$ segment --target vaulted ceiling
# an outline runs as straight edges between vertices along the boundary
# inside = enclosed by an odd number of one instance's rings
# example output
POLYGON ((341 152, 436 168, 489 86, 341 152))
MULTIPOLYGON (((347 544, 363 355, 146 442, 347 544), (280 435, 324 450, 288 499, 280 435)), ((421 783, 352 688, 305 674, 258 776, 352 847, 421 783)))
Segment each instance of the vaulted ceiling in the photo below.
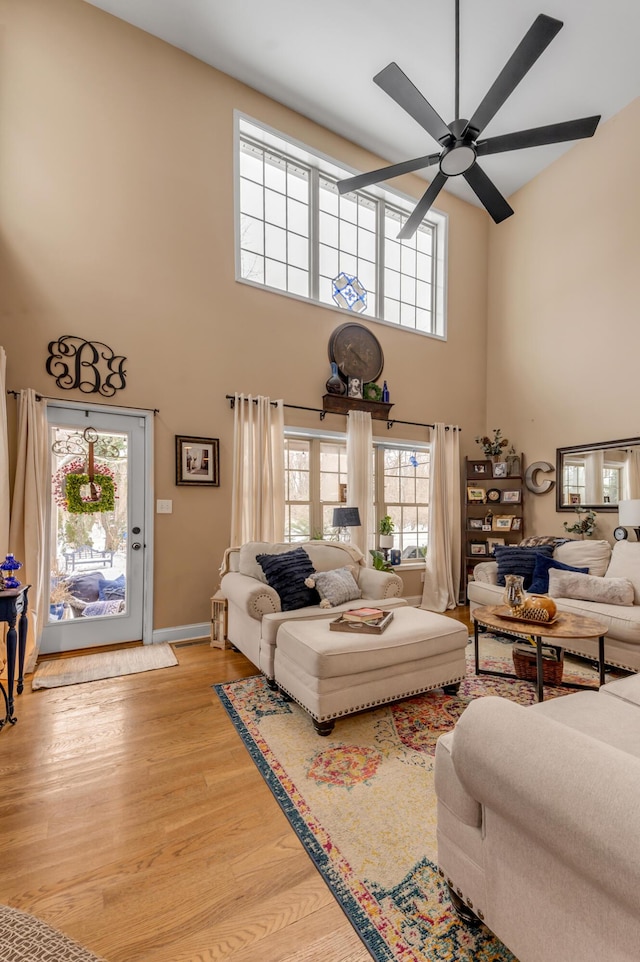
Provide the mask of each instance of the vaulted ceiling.
MULTIPOLYGON (((438 144, 373 82, 371 78, 391 61, 395 61, 448 123, 454 117, 455 59, 454 0, 325 0, 315 3, 292 0, 86 0, 100 8, 172 44, 394 163, 435 151, 438 144)), ((469 118, 539 12, 564 21, 563 28, 485 130, 486 137, 596 114, 609 119, 640 94, 640 1, 630 0, 546 0, 541 9, 541 0, 460 0, 460 114, 469 118)), ((482 158, 482 167, 507 198, 574 144, 531 148, 482 158)), ((448 180, 446 188, 475 204, 479 202, 460 176, 448 180)), ((433 167, 424 176, 433 177, 433 167)))

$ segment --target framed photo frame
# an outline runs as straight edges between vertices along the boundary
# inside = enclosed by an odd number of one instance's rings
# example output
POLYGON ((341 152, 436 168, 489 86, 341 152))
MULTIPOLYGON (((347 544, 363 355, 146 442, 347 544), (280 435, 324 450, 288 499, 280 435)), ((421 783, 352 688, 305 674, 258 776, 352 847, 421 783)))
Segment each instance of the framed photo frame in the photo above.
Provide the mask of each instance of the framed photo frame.
POLYGON ((581 497, 580 493, 569 493, 569 504, 576 505, 581 503, 581 497))
POLYGON ((494 548, 497 546, 505 546, 505 539, 498 537, 491 537, 487 539, 487 546, 489 555, 494 555, 494 548))
POLYGON ((219 486, 219 439, 188 436, 175 436, 176 446, 176 485, 219 486))
POLYGON ((508 463, 505 461, 495 462, 492 466, 492 474, 493 478, 504 478, 508 477, 508 463))
POLYGON ((488 552, 487 549, 487 541, 481 541, 475 542, 471 541, 470 544, 470 555, 475 556, 486 556, 488 552))
POLYGON ((512 523, 515 518, 511 515, 499 515, 494 518, 494 525, 493 523, 494 530, 500 531, 501 530, 506 531, 510 531, 512 528, 512 523))
POLYGON ((522 517, 513 517, 511 528, 512 531, 522 531, 522 517))
POLYGON ((469 461, 467 465, 467 475, 469 479, 486 479, 491 477, 491 462, 488 460, 482 460, 480 461, 469 461))
POLYGON ((348 379, 347 396, 350 398, 359 399, 363 399, 363 380, 359 377, 349 377, 348 379))
POLYGON ((470 503, 484 503, 485 499, 485 492, 483 488, 468 486, 467 489, 467 501, 470 503))
POLYGON ((468 528, 471 530, 482 530, 484 522, 482 518, 468 518, 468 528))
POLYGON ((502 503, 506 503, 517 504, 521 503, 521 490, 517 489, 518 490, 507 490, 503 491, 501 499, 502 503))

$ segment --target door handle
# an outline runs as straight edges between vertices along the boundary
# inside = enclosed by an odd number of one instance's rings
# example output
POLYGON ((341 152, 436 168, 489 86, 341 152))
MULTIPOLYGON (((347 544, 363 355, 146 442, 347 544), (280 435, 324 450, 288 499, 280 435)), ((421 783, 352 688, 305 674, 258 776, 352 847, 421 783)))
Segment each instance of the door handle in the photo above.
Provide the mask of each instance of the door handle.
POLYGON ((133 542, 131 548, 132 546, 132 550, 140 550, 140 549, 142 546, 140 542, 133 542))

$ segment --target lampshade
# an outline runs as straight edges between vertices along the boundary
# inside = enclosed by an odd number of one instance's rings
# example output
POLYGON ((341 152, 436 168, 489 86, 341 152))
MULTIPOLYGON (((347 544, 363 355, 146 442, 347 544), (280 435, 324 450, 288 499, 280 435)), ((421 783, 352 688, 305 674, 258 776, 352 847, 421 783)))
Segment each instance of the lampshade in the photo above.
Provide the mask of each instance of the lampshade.
POLYGON ((359 514, 359 509, 356 507, 343 507, 341 508, 334 508, 332 525, 337 528, 344 527, 354 527, 361 526, 361 522, 359 514))
POLYGON ((630 500, 621 500, 618 505, 619 517, 619 522, 621 526, 636 527, 640 526, 640 499, 632 499, 630 500))

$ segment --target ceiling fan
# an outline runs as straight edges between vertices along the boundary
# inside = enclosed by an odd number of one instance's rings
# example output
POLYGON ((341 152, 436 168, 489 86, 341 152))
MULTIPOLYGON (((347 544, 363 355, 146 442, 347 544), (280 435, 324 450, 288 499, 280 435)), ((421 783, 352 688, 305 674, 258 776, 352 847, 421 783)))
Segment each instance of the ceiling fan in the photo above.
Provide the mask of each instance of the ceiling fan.
POLYGON ((412 237, 449 177, 462 175, 497 224, 515 212, 477 162, 478 157, 519 149, 586 138, 593 135, 600 119, 600 115, 519 131, 479 141, 482 132, 562 27, 563 22, 543 14, 538 16, 469 120, 459 118, 459 0, 455 1, 455 118, 450 124, 446 123, 394 61, 373 78, 375 83, 424 128, 442 146, 439 152, 427 155, 338 181, 337 190, 342 194, 437 164, 439 170, 397 237, 404 240, 412 237))

